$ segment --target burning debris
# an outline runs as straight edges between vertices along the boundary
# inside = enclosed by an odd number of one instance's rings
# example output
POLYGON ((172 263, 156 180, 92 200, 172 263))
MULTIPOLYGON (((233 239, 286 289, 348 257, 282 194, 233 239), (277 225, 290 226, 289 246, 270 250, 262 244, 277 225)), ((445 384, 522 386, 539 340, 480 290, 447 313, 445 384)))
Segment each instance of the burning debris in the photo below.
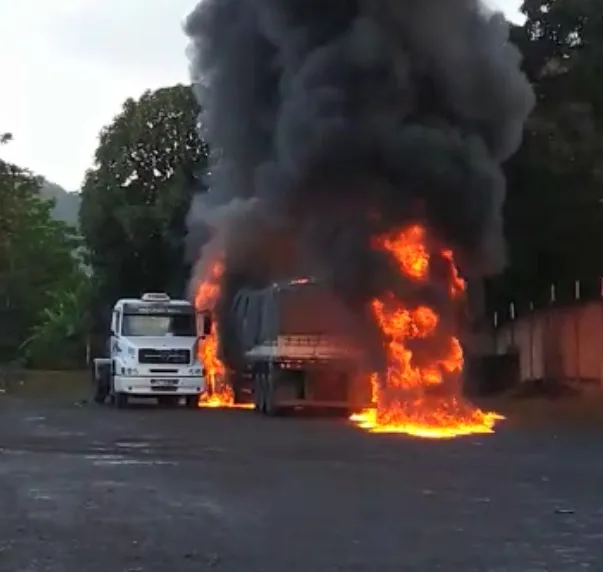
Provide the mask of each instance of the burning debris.
MULTIPOLYGON (((217 332, 223 330, 223 308, 241 286, 264 285, 278 279, 310 275, 323 277, 354 314, 366 318, 367 361, 376 373, 372 377, 375 409, 353 418, 362 426, 375 430, 397 430, 421 436, 442 437, 491 430, 498 416, 475 410, 461 398, 464 282, 500 271, 504 264, 502 221, 504 182, 501 165, 519 147, 524 122, 535 101, 530 86, 519 69, 520 55, 508 41, 508 26, 501 15, 490 13, 475 0, 203 0, 187 19, 193 81, 201 105, 204 136, 215 154, 211 172, 211 191, 195 198, 188 220, 192 238, 222 221, 205 246, 193 244, 193 250, 202 252, 191 284, 200 309, 204 309, 206 283, 212 284, 217 332), (218 250, 220 273, 214 272, 218 250), (220 217, 225 209, 236 216, 220 217)), ((235 359, 224 350, 225 332, 212 356, 227 369, 235 359)))

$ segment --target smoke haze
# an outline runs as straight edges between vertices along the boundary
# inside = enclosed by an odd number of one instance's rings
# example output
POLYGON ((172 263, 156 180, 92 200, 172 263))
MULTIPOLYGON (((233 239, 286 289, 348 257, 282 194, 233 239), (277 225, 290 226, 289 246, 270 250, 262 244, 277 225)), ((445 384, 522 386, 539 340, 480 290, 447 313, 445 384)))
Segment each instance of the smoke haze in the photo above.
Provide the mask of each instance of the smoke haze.
MULTIPOLYGON (((388 289, 401 297, 427 297, 442 310, 446 306, 437 288, 421 292, 394 272, 386 255, 371 248, 371 238, 418 220, 428 227, 430 240, 453 249, 464 276, 483 276, 501 271, 505 261, 502 214, 506 184, 500 167, 519 147, 524 123, 534 103, 534 95, 520 68, 520 54, 508 41, 508 26, 502 15, 489 13, 475 0, 202 0, 188 18, 185 28, 190 40, 191 73, 202 109, 203 136, 214 152, 208 193, 196 197, 188 218, 191 236, 201 237, 215 214, 227 227, 225 293, 251 276, 256 283, 307 271, 326 277, 340 295, 352 305, 364 305, 373 296, 388 289), (242 224, 238 210, 255 223, 242 224), (231 216, 219 217, 227 204, 231 216)), ((193 244, 198 253, 202 244, 193 244)))

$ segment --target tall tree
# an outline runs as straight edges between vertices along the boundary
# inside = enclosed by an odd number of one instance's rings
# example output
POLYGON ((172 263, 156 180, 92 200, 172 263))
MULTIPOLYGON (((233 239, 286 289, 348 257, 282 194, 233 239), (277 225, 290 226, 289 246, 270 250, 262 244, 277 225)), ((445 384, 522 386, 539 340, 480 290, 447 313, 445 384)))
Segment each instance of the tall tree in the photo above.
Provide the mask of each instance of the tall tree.
POLYGON ((516 299, 523 294, 526 302, 546 292, 548 284, 570 282, 578 278, 588 279, 603 275, 603 261, 598 254, 598 246, 603 240, 603 25, 601 0, 525 0, 522 9, 526 17, 525 25, 513 29, 512 38, 524 55, 524 69, 535 88, 538 104, 528 122, 522 149, 508 164, 507 232, 510 248, 511 263, 503 282, 508 296, 516 299))
POLYGON ((25 170, 0 160, 0 360, 14 358, 20 346, 30 333, 56 291, 68 291, 81 276, 78 261, 73 254, 78 242, 73 229, 61 222, 54 220, 51 214, 53 203, 43 198, 39 192, 42 181, 25 170))
POLYGON ((207 147, 197 134, 199 107, 189 86, 178 86, 147 92, 137 101, 128 98, 121 112, 111 124, 102 130, 93 168, 85 175, 80 212, 80 224, 90 256, 90 263, 101 285, 101 298, 107 302, 126 295, 139 295, 142 291, 153 289, 179 294, 183 292, 189 274, 184 262, 185 220, 193 192, 198 184, 196 174, 205 169, 208 152, 207 147))

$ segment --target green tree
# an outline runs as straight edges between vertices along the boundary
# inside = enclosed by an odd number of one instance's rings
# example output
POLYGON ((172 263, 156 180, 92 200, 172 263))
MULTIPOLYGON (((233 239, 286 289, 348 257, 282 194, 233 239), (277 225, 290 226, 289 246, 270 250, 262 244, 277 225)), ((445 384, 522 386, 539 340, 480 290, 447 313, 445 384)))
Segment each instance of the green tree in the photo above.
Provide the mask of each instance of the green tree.
POLYGON ((137 101, 128 98, 121 112, 111 124, 102 130, 93 168, 86 175, 82 193, 80 221, 92 268, 100 284, 100 298, 107 302, 126 295, 137 295, 146 290, 159 290, 175 293, 183 293, 189 271, 184 265, 184 238, 186 230, 185 220, 196 183, 195 174, 206 168, 207 147, 199 137, 197 128, 199 109, 190 86, 178 86, 147 92, 137 101))
POLYGON ((85 279, 84 275, 80 273, 80 280, 75 280, 69 289, 62 289, 52 292, 49 298, 48 303, 38 318, 37 324, 31 329, 30 336, 21 344, 22 354, 28 364, 33 367, 42 367, 54 369, 66 369, 85 366, 87 334, 89 330, 90 282, 85 279))
POLYGON ((527 124, 522 149, 507 165, 508 187, 506 218, 511 263, 503 279, 499 283, 508 298, 525 297, 524 303, 547 292, 549 284, 603 276, 603 261, 597 253, 603 238, 603 25, 601 0, 525 0, 522 10, 527 17, 524 26, 513 28, 512 39, 524 54, 524 70, 533 84, 537 97, 537 105, 527 124))
POLYGON ((38 319, 57 291, 68 291, 81 272, 79 264, 73 253, 78 244, 78 240, 73 230, 63 223, 53 220, 51 213, 53 203, 44 199, 39 192, 42 181, 26 170, 0 160, 0 361, 15 358, 21 345, 30 334, 38 319))

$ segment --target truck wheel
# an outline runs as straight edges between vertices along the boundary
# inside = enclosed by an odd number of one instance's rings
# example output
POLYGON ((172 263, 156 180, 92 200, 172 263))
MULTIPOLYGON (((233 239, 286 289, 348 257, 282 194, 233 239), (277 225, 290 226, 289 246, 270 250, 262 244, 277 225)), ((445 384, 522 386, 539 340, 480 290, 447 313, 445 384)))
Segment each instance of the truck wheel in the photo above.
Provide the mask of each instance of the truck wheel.
POLYGON ((111 395, 112 382, 111 375, 111 371, 106 366, 97 368, 93 362, 91 371, 93 400, 99 404, 104 404, 109 396, 111 395))
POLYGON ((264 407, 263 411, 264 411, 266 415, 273 417, 280 414, 280 409, 277 405, 276 400, 276 396, 274 380, 273 376, 270 374, 266 374, 264 377, 264 390, 263 395, 264 407))
POLYGON ((92 379, 92 385, 93 401, 98 404, 104 404, 106 400, 108 393, 106 385, 103 380, 98 378, 96 374, 96 369, 93 364, 91 373, 92 379))
POLYGON ((201 395, 190 395, 185 397, 185 404, 187 408, 192 409, 197 409, 200 396, 201 395))
POLYGON ((115 380, 115 363, 112 361, 111 368, 107 374, 108 380, 107 384, 110 400, 111 405, 117 408, 121 409, 127 407, 128 401, 128 397, 126 393, 120 392, 116 392, 115 389, 114 378, 115 380))
POLYGON ((253 395, 254 411, 259 414, 259 413, 263 413, 264 401, 263 394, 264 396, 263 387, 263 375, 259 373, 255 373, 253 380, 253 395))
POLYGON ((95 382, 95 384, 93 388, 93 401, 99 405, 103 405, 106 401, 107 393, 103 390, 98 382, 95 382))
POLYGON ((128 403, 128 394, 121 392, 117 392, 119 393, 114 393, 114 404, 117 408, 122 409, 127 407, 128 403))
POLYGON ((262 414, 267 415, 268 413, 268 397, 269 399, 268 390, 268 382, 269 378, 268 374, 262 374, 261 381, 261 390, 260 394, 261 400, 261 410, 262 414))

